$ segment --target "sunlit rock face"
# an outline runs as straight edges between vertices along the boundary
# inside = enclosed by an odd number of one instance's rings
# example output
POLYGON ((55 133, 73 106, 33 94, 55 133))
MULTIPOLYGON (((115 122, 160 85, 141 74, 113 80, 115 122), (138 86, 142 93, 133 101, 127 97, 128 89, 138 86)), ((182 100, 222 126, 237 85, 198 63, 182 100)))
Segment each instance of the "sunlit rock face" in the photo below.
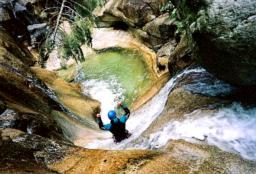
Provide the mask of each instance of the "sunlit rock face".
POLYGON ((102 9, 95 12, 98 16, 103 17, 103 21, 111 22, 118 21, 123 21, 128 24, 132 26, 143 26, 148 22, 149 22, 161 14, 159 6, 160 7, 166 2, 168 1, 164 0, 134 0, 121 0, 119 1, 111 0, 106 3, 106 5, 102 9))
POLYGON ((115 30, 112 28, 94 28, 92 34, 92 48, 97 50, 101 50, 109 48, 116 48, 120 47, 122 48, 136 50, 142 54, 143 61, 147 64, 149 71, 156 76, 156 77, 162 75, 157 71, 156 58, 156 53, 145 45, 138 39, 128 32, 119 30, 115 30))
POLYGON ((40 89, 35 86, 34 82, 36 82, 36 78, 32 74, 30 70, 28 65, 33 65, 33 59, 26 49, 22 50, 14 41, 8 34, 6 34, 4 30, 1 30, 0 33, 1 44, 0 49, 0 61, 1 69, 0 67, 1 89, 1 95, 4 100, 7 104, 11 103, 15 103, 13 107, 20 105, 24 106, 24 111, 26 107, 28 111, 29 110, 37 110, 37 107, 41 107, 41 111, 48 111, 50 107, 46 105, 48 98, 40 89), (37 96, 36 92, 41 94, 37 96), (42 100, 38 100, 38 104, 36 98, 42 100))
POLYGON ((144 150, 130 150, 116 151, 92 149, 87 149, 76 147, 69 143, 65 142, 56 141, 41 137, 37 135, 29 135, 21 131, 13 129, 0 129, 0 140, 1 146, 0 150, 1 154, 0 173, 27 173, 28 170, 31 173, 64 173, 68 174, 77 173, 85 174, 90 173, 94 174, 115 173, 137 173, 141 174, 146 173, 151 173, 155 174, 162 173, 173 173, 177 174, 190 173, 215 173, 217 168, 219 172, 228 173, 253 173, 255 170, 255 162, 242 159, 236 155, 222 151, 212 146, 190 144, 184 141, 171 141, 165 148, 160 151, 144 150))
MULTIPOLYGON (((84 119, 88 118, 88 122, 92 123, 92 126, 97 127, 96 123, 94 122, 93 115, 99 111, 99 104, 98 102, 87 97, 82 94, 79 86, 73 84, 69 84, 58 78, 55 74, 39 68, 34 68, 32 73, 30 66, 34 64, 33 57, 26 49, 19 46, 4 30, 0 30, 0 98, 7 107, 15 110, 19 113, 26 113, 30 118, 34 119, 46 128, 55 131, 59 131, 60 126, 56 124, 56 116, 65 117, 72 117, 72 112, 83 117, 75 119, 84 119), (53 90, 49 89, 45 84, 46 82, 53 90)), ((73 134, 65 137, 71 139, 73 134)), ((75 118, 68 118, 71 120, 75 118)))
POLYGON ((256 35, 256 17, 255 15, 256 1, 252 0, 242 0, 238 1, 232 0, 220 1, 222 0, 194 1, 182 0, 184 1, 173 1, 177 7, 182 19, 187 25, 187 29, 191 37, 191 44, 199 62, 211 72, 215 73, 218 77, 236 85, 245 86, 249 86, 256 85, 256 42, 255 43, 256 35))
MULTIPOLYGON (((32 67, 32 70, 40 80, 41 80, 50 88, 54 91, 59 102, 69 110, 73 113, 76 114, 77 119, 81 120, 81 122, 89 122, 87 123, 92 125, 91 126, 95 128, 98 127, 95 122, 94 117, 94 115, 100 111, 100 104, 98 101, 94 100, 87 96, 82 94, 82 92, 79 84, 72 83, 68 83, 57 76, 56 73, 40 68, 36 67, 32 67)), ((70 117, 72 117, 71 114, 70 117)))
MULTIPOLYGON (((195 60, 191 60, 191 54, 186 50, 190 50, 186 44, 186 48, 183 49, 184 46, 176 51, 176 56, 174 61, 171 56, 174 49, 180 41, 180 34, 177 30, 177 22, 175 18, 171 17, 171 14, 167 11, 171 12, 175 7, 169 2, 165 0, 158 1, 152 0, 145 0, 141 1, 135 0, 128 0, 114 1, 110 0, 101 8, 94 9, 94 14, 99 17, 99 24, 100 28, 113 28, 118 34, 110 39, 119 38, 114 40, 119 40, 119 45, 123 45, 126 43, 122 41, 125 40, 127 44, 131 41, 128 39, 119 39, 122 38, 121 32, 126 32, 134 38, 139 39, 142 43, 153 51, 158 54, 151 56, 153 60, 157 65, 157 71, 162 74, 167 73, 169 69, 172 74, 176 72, 191 64, 195 60), (176 57, 184 57, 184 60, 176 60, 176 57), (168 68, 168 63, 173 65, 175 68, 168 68), (164 9, 168 6, 168 10, 164 9), (181 56, 177 55, 177 54, 181 54, 181 56)), ((107 45, 110 43, 105 39, 101 39, 101 45, 107 45)), ((184 45, 184 41, 179 45, 184 45)), ((148 52, 147 55, 152 54, 148 52)))
POLYGON ((161 46, 169 41, 169 39, 173 37, 176 29, 175 20, 170 18, 168 13, 161 11, 162 7, 164 7, 167 2, 166 0, 157 1, 155 0, 145 0, 141 1, 135 0, 123 0, 119 1, 108 1, 102 8, 94 10, 94 14, 99 17, 100 21, 99 25, 102 27, 112 27, 118 30, 125 30, 125 31, 129 30, 137 36, 141 37, 145 44, 151 48, 155 49, 159 49, 161 46))
POLYGON ((21 113, 26 113, 39 122, 43 124, 46 128, 55 125, 53 119, 50 115, 51 111, 56 109, 60 110, 59 104, 50 97, 53 93, 47 88, 45 84, 38 80, 34 74, 30 70, 29 66, 34 64, 34 60, 32 56, 26 49, 19 46, 15 42, 4 30, 0 30, 0 91, 0 95, 2 100, 6 106, 15 110, 21 113))

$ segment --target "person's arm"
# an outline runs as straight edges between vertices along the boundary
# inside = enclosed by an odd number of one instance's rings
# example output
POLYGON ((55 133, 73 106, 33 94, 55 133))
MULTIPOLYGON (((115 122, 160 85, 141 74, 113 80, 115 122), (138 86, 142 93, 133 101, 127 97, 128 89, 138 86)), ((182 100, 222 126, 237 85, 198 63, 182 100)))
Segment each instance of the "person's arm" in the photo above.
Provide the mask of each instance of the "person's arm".
POLYGON ((101 116, 102 115, 98 114, 96 116, 96 121, 98 124, 100 129, 105 130, 110 130, 111 126, 111 124, 108 124, 104 125, 102 121, 101 116))
POLYGON ((128 107, 121 105, 121 108, 124 110, 125 114, 123 115, 126 115, 127 119, 129 118, 130 114, 130 109, 129 111, 128 107))
POLYGON ((125 106, 122 102, 118 102, 118 107, 120 107, 124 110, 125 114, 120 118, 120 121, 125 123, 128 119, 130 115, 130 111, 127 106, 125 106))

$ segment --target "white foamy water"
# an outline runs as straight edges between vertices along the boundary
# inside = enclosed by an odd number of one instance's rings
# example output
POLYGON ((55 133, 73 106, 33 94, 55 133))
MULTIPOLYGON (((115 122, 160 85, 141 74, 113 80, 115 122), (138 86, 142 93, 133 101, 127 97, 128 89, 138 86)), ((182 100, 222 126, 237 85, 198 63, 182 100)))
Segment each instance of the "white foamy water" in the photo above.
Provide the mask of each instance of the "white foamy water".
POLYGON ((185 139, 189 141, 192 141, 196 139, 203 140, 207 143, 218 147, 224 150, 234 152, 239 154, 245 158, 249 159, 256 160, 256 108, 252 108, 246 109, 236 102, 231 105, 211 112, 202 110, 197 110, 185 116, 186 119, 182 121, 172 121, 170 122, 157 132, 150 135, 149 139, 144 140, 143 144, 138 145, 139 148, 156 148, 163 147, 171 139, 185 139))
POLYGON ((93 80, 87 80, 82 83, 83 91, 86 95, 89 95, 93 98, 101 102, 101 113, 103 123, 106 124, 110 122, 110 121, 107 116, 108 111, 110 110, 114 110, 116 105, 117 99, 123 99, 124 89, 122 89, 120 85, 114 77, 113 77, 108 80, 108 81, 92 79, 93 80))
MULTIPOLYGON (((182 72, 173 78, 160 90, 158 94, 138 110, 132 113, 126 125, 127 129, 132 133, 131 137, 117 144, 113 142, 113 139, 109 137, 102 140, 95 140, 85 145, 85 147, 90 148, 117 149, 137 148, 148 149, 160 148, 166 145, 167 142, 172 139, 183 139, 194 142, 199 140, 211 145, 214 145, 224 150, 237 153, 244 157, 244 158, 256 160, 256 108, 245 108, 237 103, 233 103, 232 105, 210 111, 200 109, 184 116, 184 121, 171 121, 157 130, 157 131, 141 141, 135 141, 152 123, 162 112, 164 108, 170 92, 176 84, 183 77, 195 73, 207 73, 203 68, 196 68, 194 69, 188 69, 182 72)), ((114 109, 116 102, 115 100, 116 96, 122 97, 123 93, 122 89, 117 87, 113 88, 108 81, 89 80, 83 83, 84 85, 84 91, 91 95, 94 98, 101 101, 103 122, 108 123, 107 113, 110 109, 114 109)), ((212 87, 199 81, 200 85, 201 93, 207 93, 211 94, 216 85, 212 87), (207 88, 203 88, 204 84, 207 88)), ((226 84, 222 84, 218 82, 218 93, 223 94, 231 90, 226 84)), ((114 80, 111 82, 118 86, 118 82, 114 80)))
MULTIPOLYGON (((131 141, 139 137, 143 131, 145 131, 156 118, 160 115, 164 108, 168 97, 169 92, 170 92, 175 85, 177 80, 178 80, 185 75, 189 74, 190 73, 201 72, 205 72, 205 70, 201 68, 198 68, 194 69, 186 70, 179 74, 173 78, 162 88, 158 94, 154 97, 146 104, 136 111, 131 113, 131 115, 126 125, 127 130, 132 133, 132 136, 128 139, 125 140, 118 144, 113 143, 113 139, 112 141, 97 141, 97 140, 86 145, 85 147, 92 148, 102 148, 121 149, 125 148, 131 141)), ((106 110, 107 112, 111 109, 109 107, 105 108, 103 107, 108 105, 103 105, 105 101, 106 97, 99 97, 97 98, 93 95, 92 95, 94 98, 99 100, 102 102, 102 110, 106 110)), ((111 95, 112 101, 114 96, 113 92, 111 95)), ((106 95, 106 93, 104 94, 97 94, 101 96, 106 95)), ((88 93, 93 94, 93 92, 90 92, 90 88, 88 93)), ((97 93, 97 89, 95 92, 97 93)), ((107 90, 110 91, 112 90, 107 90)), ((103 121, 105 124, 104 120, 103 121)))

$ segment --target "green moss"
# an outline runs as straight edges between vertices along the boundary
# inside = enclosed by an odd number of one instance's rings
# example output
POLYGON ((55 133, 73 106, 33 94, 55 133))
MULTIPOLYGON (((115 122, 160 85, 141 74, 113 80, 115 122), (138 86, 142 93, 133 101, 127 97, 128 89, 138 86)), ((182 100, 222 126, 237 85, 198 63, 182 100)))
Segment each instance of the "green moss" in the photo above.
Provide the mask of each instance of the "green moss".
POLYGON ((71 65, 73 66, 66 68, 68 67, 60 69, 57 73, 58 73, 58 76, 68 82, 70 82, 74 80, 74 76, 76 75, 77 71, 77 69, 75 65, 71 65))
MULTIPOLYGON (((197 24, 196 20, 205 20, 204 14, 202 14, 207 6, 208 5, 206 1, 204 0, 180 0, 176 5, 177 10, 173 12, 172 16, 176 17, 177 23, 176 21, 177 29, 177 33, 182 34, 186 33, 188 44, 195 54, 198 48, 195 47, 193 38, 192 34, 195 35, 197 31, 198 27, 202 28, 206 27, 207 21, 203 22, 200 22, 201 26, 196 26, 197 24), (195 30, 193 31, 190 30, 195 30)), ((200 58, 196 59, 200 61, 200 58)))

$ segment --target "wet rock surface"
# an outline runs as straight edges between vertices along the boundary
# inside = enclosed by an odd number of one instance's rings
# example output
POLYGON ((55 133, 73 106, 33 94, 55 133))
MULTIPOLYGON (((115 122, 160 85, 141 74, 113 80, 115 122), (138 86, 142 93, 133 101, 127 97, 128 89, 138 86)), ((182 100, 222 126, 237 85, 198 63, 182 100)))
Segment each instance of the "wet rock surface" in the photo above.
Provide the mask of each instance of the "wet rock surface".
MULTIPOLYGON (((180 87, 175 89, 170 93, 165 108, 163 111, 143 134, 142 137, 148 137, 150 134, 155 132, 171 121, 177 120, 181 120, 185 119, 184 115, 188 114, 197 109, 201 109, 203 108, 207 109, 209 105, 211 105, 228 102, 227 101, 223 101, 217 98, 215 98, 194 94, 185 89, 185 88, 180 87)), ((140 141, 144 139, 142 138, 143 139, 139 139, 136 141, 140 141)))
MULTIPOLYGON (((37 160, 34 155, 35 149, 40 149, 38 144, 37 146, 36 143, 36 138, 32 139, 27 138, 26 143, 28 144, 24 145, 25 144, 15 142, 16 137, 17 138, 25 139, 26 136, 24 132, 14 129, 1 129, 0 132, 1 132, 0 149, 1 153, 0 162, 0 173, 4 173, 8 174, 15 173, 38 173, 42 174, 47 173, 56 173, 46 168, 46 167, 43 163, 39 161, 39 157, 37 160), (30 146, 33 144, 34 148, 30 146)), ((43 147, 42 145, 44 144, 44 148, 46 143, 44 139, 42 140, 41 138, 41 148, 43 147)))
POLYGON ((177 174, 188 173, 237 173, 235 172, 253 174, 256 166, 255 162, 244 160, 233 154, 228 153, 211 146, 190 144, 184 141, 171 141, 162 151, 138 150, 114 151, 85 149, 74 146, 68 143, 51 140, 34 135, 28 135, 23 132, 13 129, 1 129, 1 144, 0 148, 1 154, 1 167, 0 172, 5 173, 27 173, 68 173, 85 174, 89 173, 93 174, 110 173, 173 173, 177 174), (12 150, 8 148, 12 146, 12 150))
POLYGON ((50 112, 50 107, 58 108, 58 104, 54 100, 47 96, 47 92, 50 92, 48 88, 36 78, 30 70, 28 65, 33 65, 33 58, 29 52, 17 45, 11 37, 5 33, 2 29, 0 32, 1 45, 0 46, 0 77, 1 81, 0 94, 3 100, 9 107, 17 110, 21 112, 31 113, 33 114, 37 113, 42 115, 41 119, 47 122, 48 121, 52 122, 50 117, 48 118, 44 115, 50 112))
POLYGON ((97 101, 88 97, 88 96, 83 95, 81 89, 79 85, 74 83, 69 83, 57 77, 56 73, 41 68, 35 67, 33 67, 32 70, 37 76, 40 80, 44 81, 49 87, 55 91, 56 95, 61 103, 71 111, 76 114, 78 118, 81 118, 80 122, 81 121, 83 120, 88 122, 92 125, 91 126, 95 128, 98 127, 94 121, 94 115, 96 115, 100 110, 100 103, 97 101))
POLYGON ((99 105, 96 101, 82 95, 78 86, 68 84, 63 81, 56 79, 57 78, 55 74, 47 73, 38 73, 41 71, 37 71, 40 78, 50 84, 53 89, 57 92, 58 96, 56 96, 55 92, 47 87, 30 69, 29 65, 33 65, 33 57, 26 49, 19 46, 15 42, 4 30, 0 30, 0 74, 0 96, 4 103, 11 109, 15 110, 18 114, 20 125, 15 125, 19 128, 25 131, 29 126, 32 133, 37 133, 44 136, 56 135, 60 138, 60 127, 56 123, 55 117, 58 115, 62 115, 69 118, 68 114, 72 117, 73 113, 63 105, 67 105, 76 113, 80 113, 83 117, 88 117, 95 128, 95 123, 92 115, 95 113, 99 105), (60 103, 59 99, 64 101, 64 104, 60 103), (87 102, 92 104, 90 106, 86 105, 87 102), (61 90, 62 86, 65 90, 61 90), (78 105, 75 101, 79 101, 78 105))
POLYGON ((147 144, 146 148, 158 148, 150 145, 148 141, 152 140, 151 135, 163 129, 168 123, 172 122, 185 120, 187 115, 198 109, 205 110, 206 113, 211 113, 217 110, 218 106, 230 104, 232 102, 225 97, 231 93, 233 88, 229 85, 217 79, 206 71, 201 72, 196 72, 185 75, 181 77, 172 90, 169 95, 163 111, 162 112, 143 133, 140 138, 136 139, 134 144, 139 146, 138 144, 146 145, 147 144))

